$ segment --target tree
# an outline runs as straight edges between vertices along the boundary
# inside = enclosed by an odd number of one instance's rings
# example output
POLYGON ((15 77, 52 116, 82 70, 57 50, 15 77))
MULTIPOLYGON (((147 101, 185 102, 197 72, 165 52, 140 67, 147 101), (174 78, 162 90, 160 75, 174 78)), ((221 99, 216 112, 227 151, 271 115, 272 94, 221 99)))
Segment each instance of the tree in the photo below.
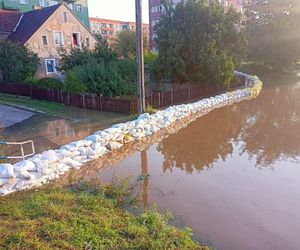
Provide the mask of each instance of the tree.
POLYGON ((32 78, 36 72, 39 64, 39 59, 36 53, 35 53, 30 50, 25 46, 14 43, 6 39, 0 42, 0 69, 2 73, 2 77, 4 81, 11 82, 21 82, 28 78, 32 78))
POLYGON ((167 78, 173 81, 182 82, 190 81, 222 84, 229 85, 233 78, 233 70, 242 62, 245 45, 245 39, 242 31, 237 30, 240 25, 241 16, 232 7, 228 12, 224 13, 224 8, 217 2, 211 1, 209 5, 204 1, 199 1, 189 0, 185 3, 180 3, 174 8, 170 0, 164 0, 165 13, 155 28, 157 35, 156 43, 157 43, 159 54, 153 73, 159 78, 167 78))
POLYGON ((246 28, 248 43, 247 55, 249 60, 255 63, 260 63, 277 70, 282 70, 291 66, 300 59, 300 38, 299 34, 300 30, 300 16, 299 12, 300 8, 300 1, 280 0, 271 0, 269 1, 253 1, 246 10, 246 28))
MULTIPOLYGON (((116 39, 116 44, 115 42, 114 48, 119 57, 121 57, 127 59, 134 59, 136 54, 136 32, 131 30, 124 30, 120 32, 119 32, 116 39)), ((144 51, 148 51, 148 44, 147 37, 143 35, 144 47, 144 51)))

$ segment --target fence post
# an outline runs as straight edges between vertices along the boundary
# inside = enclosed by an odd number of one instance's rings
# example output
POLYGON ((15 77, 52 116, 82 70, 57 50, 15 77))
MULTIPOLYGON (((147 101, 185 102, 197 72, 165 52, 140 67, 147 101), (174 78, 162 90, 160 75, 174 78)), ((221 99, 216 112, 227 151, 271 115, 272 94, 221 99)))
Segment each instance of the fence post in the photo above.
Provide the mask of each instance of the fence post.
POLYGON ((160 92, 158 92, 158 106, 160 107, 161 106, 160 97, 160 92))
POLYGON ((84 109, 85 107, 85 94, 82 94, 82 103, 84 109))

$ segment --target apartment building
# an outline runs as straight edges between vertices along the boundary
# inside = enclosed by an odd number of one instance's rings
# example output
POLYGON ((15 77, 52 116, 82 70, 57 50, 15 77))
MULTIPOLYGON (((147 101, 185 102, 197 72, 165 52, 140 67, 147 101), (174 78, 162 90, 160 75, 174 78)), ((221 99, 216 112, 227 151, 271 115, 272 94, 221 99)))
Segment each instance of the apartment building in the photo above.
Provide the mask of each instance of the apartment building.
MULTIPOLYGON (((97 34, 99 34, 106 38, 110 46, 111 45, 113 44, 118 33, 124 30, 130 30, 135 31, 136 29, 136 23, 134 22, 128 22, 116 20, 112 20, 99 18, 90 17, 90 26, 92 33, 97 34)), ((143 30, 144 36, 146 36, 148 41, 149 39, 149 24, 143 24, 143 30)))
MULTIPOLYGON (((157 48, 155 40, 157 36, 155 32, 155 26, 159 21, 161 17, 164 13, 164 8, 162 4, 162 0, 149 0, 149 24, 150 44, 150 49, 153 51, 157 51, 157 48)), ((244 9, 243 8, 246 2, 248 3, 248 2, 252 0, 219 0, 220 2, 224 7, 225 11, 227 11, 228 10, 230 6, 232 6, 239 12, 243 13, 244 9)), ((186 0, 172 0, 174 6, 181 2, 183 2, 186 0)))
POLYGON ((22 12, 26 12, 42 8, 51 6, 56 5, 60 3, 64 3, 68 5, 68 6, 77 17, 85 26, 89 28, 89 21, 88 4, 87 0, 0 0, 0 10, 14 10, 22 12))

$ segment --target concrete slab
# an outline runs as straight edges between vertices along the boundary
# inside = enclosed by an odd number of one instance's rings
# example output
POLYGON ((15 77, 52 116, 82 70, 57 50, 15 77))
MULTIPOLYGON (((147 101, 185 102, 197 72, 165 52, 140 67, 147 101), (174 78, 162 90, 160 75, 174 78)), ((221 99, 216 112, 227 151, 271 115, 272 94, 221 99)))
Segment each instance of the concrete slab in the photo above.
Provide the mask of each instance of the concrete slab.
POLYGON ((21 109, 16 108, 9 106, 4 105, 0 105, 0 129, 6 128, 18 123, 19 123, 29 118, 34 115, 34 113, 21 109))

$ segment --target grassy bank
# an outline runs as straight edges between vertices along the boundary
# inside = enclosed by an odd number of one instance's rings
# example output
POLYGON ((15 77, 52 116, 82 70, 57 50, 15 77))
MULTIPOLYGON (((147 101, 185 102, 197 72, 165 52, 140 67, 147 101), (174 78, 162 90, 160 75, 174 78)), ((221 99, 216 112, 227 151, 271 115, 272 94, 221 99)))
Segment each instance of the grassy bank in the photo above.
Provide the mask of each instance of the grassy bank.
POLYGON ((34 100, 27 97, 18 96, 18 97, 11 95, 4 94, 0 94, 0 104, 5 104, 30 110, 38 112, 46 113, 50 115, 58 116, 62 117, 66 117, 68 112, 68 107, 62 104, 51 102, 39 100, 34 100))
POLYGON ((181 230, 169 225, 169 215, 151 211, 135 216, 124 209, 124 204, 129 201, 131 191, 126 185, 109 185, 100 187, 82 182, 73 186, 61 188, 49 187, 34 191, 19 192, 6 197, 0 197, 0 249, 209 249, 198 244, 191 239, 191 229, 181 230))

